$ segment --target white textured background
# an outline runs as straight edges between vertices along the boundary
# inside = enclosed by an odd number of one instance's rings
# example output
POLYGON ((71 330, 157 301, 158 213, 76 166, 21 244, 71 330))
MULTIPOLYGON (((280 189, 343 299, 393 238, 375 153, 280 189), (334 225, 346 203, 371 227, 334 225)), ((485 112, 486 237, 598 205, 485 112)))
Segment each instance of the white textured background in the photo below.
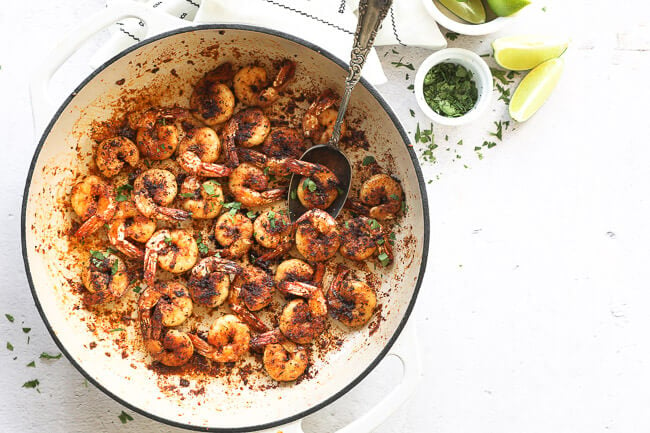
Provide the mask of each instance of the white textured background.
MULTIPOLYGON (((525 17, 500 35, 531 31, 568 33, 573 39, 564 76, 548 104, 527 123, 508 130, 494 148, 482 150, 483 160, 473 149, 489 138, 493 120, 507 120, 502 101, 495 101, 493 112, 481 121, 461 129, 435 128, 437 163, 424 165, 431 207, 431 247, 428 272, 414 316, 418 326, 424 369, 419 392, 380 428, 379 432, 557 432, 646 432, 650 430, 650 182, 650 124, 648 117, 650 58, 650 9, 644 1, 537 0, 525 17)), ((59 353, 36 313, 24 274, 19 242, 20 207, 25 176, 36 140, 32 132, 27 77, 58 38, 70 30, 75 22, 102 7, 103 1, 35 0, 28 2, 3 2, 0 15, 0 140, 2 152, 0 216, 0 337, 15 346, 10 352, 0 340, 0 431, 7 432, 166 432, 177 431, 132 413, 134 420, 124 425, 117 419, 123 408, 90 385, 66 360, 38 361, 41 351, 59 353), (40 393, 20 386, 30 379, 40 379, 40 393), (15 315, 15 323, 7 322, 4 313, 15 315), (36 359, 36 368, 25 367, 36 359)), ((306 432, 332 432, 376 401, 399 379, 396 363, 385 363, 345 397, 305 421, 306 432)), ((380 87, 411 132, 428 125, 407 88, 415 73, 389 64, 396 60, 418 66, 427 51, 397 47, 398 54, 381 49, 391 82, 380 87)), ((89 73, 85 61, 101 38, 87 45, 54 80, 62 95, 89 73)), ((485 54, 494 36, 474 38, 461 37, 449 46, 465 46, 485 54)))

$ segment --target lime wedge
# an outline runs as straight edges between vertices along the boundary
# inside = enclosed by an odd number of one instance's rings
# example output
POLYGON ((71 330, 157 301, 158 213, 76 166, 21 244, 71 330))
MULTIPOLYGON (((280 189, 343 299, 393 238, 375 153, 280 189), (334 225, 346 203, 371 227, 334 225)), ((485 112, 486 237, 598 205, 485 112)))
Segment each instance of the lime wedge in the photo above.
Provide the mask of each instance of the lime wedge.
POLYGON ((487 0, 488 5, 497 16, 504 17, 512 15, 531 3, 530 0, 487 0))
POLYGON ((495 40, 492 44, 494 51, 494 57, 498 65, 506 69, 518 71, 531 69, 548 60, 558 57, 564 53, 568 46, 569 41, 566 37, 531 35, 521 35, 519 36, 503 37, 495 40))
POLYGON ((519 122, 523 122, 529 119, 546 101, 557 84, 564 68, 564 60, 561 58, 556 58, 547 61, 538 66, 525 76, 515 91, 510 103, 509 108, 510 116, 515 120, 519 122))
POLYGON ((486 19, 486 12, 481 0, 438 0, 439 2, 455 15, 468 22, 474 24, 478 24, 485 23, 486 19))

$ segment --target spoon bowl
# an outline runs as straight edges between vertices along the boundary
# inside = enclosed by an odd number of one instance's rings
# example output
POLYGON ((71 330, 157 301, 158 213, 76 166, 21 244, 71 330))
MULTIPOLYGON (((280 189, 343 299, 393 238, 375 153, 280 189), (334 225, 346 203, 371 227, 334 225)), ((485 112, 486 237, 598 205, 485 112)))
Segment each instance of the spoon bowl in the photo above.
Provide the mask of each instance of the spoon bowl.
MULTIPOLYGON (((327 144, 312 146, 302 155, 300 159, 307 162, 316 163, 327 167, 338 177, 340 191, 335 200, 325 211, 329 213, 333 218, 337 217, 343 208, 348 195, 352 176, 352 167, 346 155, 337 148, 327 144)), ((302 204, 295 193, 302 178, 300 175, 293 175, 290 182, 288 200, 289 219, 294 223, 302 214, 308 210, 302 204)))

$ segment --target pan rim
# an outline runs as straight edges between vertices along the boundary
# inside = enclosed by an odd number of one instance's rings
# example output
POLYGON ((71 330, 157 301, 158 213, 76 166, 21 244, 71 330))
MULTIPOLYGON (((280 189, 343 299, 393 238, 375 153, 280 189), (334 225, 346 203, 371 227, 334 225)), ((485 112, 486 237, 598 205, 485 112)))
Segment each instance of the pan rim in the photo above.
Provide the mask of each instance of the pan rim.
POLYGON ((183 27, 158 34, 135 44, 123 50, 106 61, 86 77, 81 82, 66 98, 55 113, 40 137, 27 173, 21 208, 21 250, 28 284, 37 309, 50 335, 58 347, 72 365, 91 383, 105 394, 120 404, 141 415, 170 426, 196 431, 219 432, 252 432, 280 426, 303 418, 327 406, 340 398, 356 386, 384 359, 403 330, 413 310, 425 274, 429 247, 429 213, 427 193, 421 169, 413 148, 409 146, 410 140, 397 116, 387 102, 366 79, 361 78, 360 83, 377 101, 388 115, 399 133, 414 166, 422 201, 424 232, 422 259, 418 276, 413 293, 399 324, 378 355, 357 377, 338 391, 312 407, 293 415, 266 423, 249 426, 231 428, 223 427, 206 427, 174 421, 151 413, 126 401, 95 380, 85 370, 72 356, 58 338, 47 317, 40 302, 31 274, 26 243, 26 214, 29 194, 35 167, 45 142, 56 122, 78 93, 99 74, 119 59, 140 48, 170 36, 196 31, 211 30, 244 30, 282 38, 298 44, 317 52, 347 71, 348 65, 335 55, 304 39, 279 31, 252 25, 212 23, 183 27))

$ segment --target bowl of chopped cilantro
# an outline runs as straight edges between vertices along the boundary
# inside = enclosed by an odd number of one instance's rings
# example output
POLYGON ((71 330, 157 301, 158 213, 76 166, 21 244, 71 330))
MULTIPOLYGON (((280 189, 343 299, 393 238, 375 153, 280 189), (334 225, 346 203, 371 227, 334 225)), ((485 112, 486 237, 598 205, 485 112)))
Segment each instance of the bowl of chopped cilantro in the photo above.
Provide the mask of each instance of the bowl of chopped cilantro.
POLYGON ((485 61, 476 54, 468 50, 457 48, 449 48, 437 52, 425 59, 418 69, 415 79, 415 96, 420 109, 434 122, 442 125, 455 126, 468 123, 480 117, 490 105, 493 86, 491 71, 485 61))

